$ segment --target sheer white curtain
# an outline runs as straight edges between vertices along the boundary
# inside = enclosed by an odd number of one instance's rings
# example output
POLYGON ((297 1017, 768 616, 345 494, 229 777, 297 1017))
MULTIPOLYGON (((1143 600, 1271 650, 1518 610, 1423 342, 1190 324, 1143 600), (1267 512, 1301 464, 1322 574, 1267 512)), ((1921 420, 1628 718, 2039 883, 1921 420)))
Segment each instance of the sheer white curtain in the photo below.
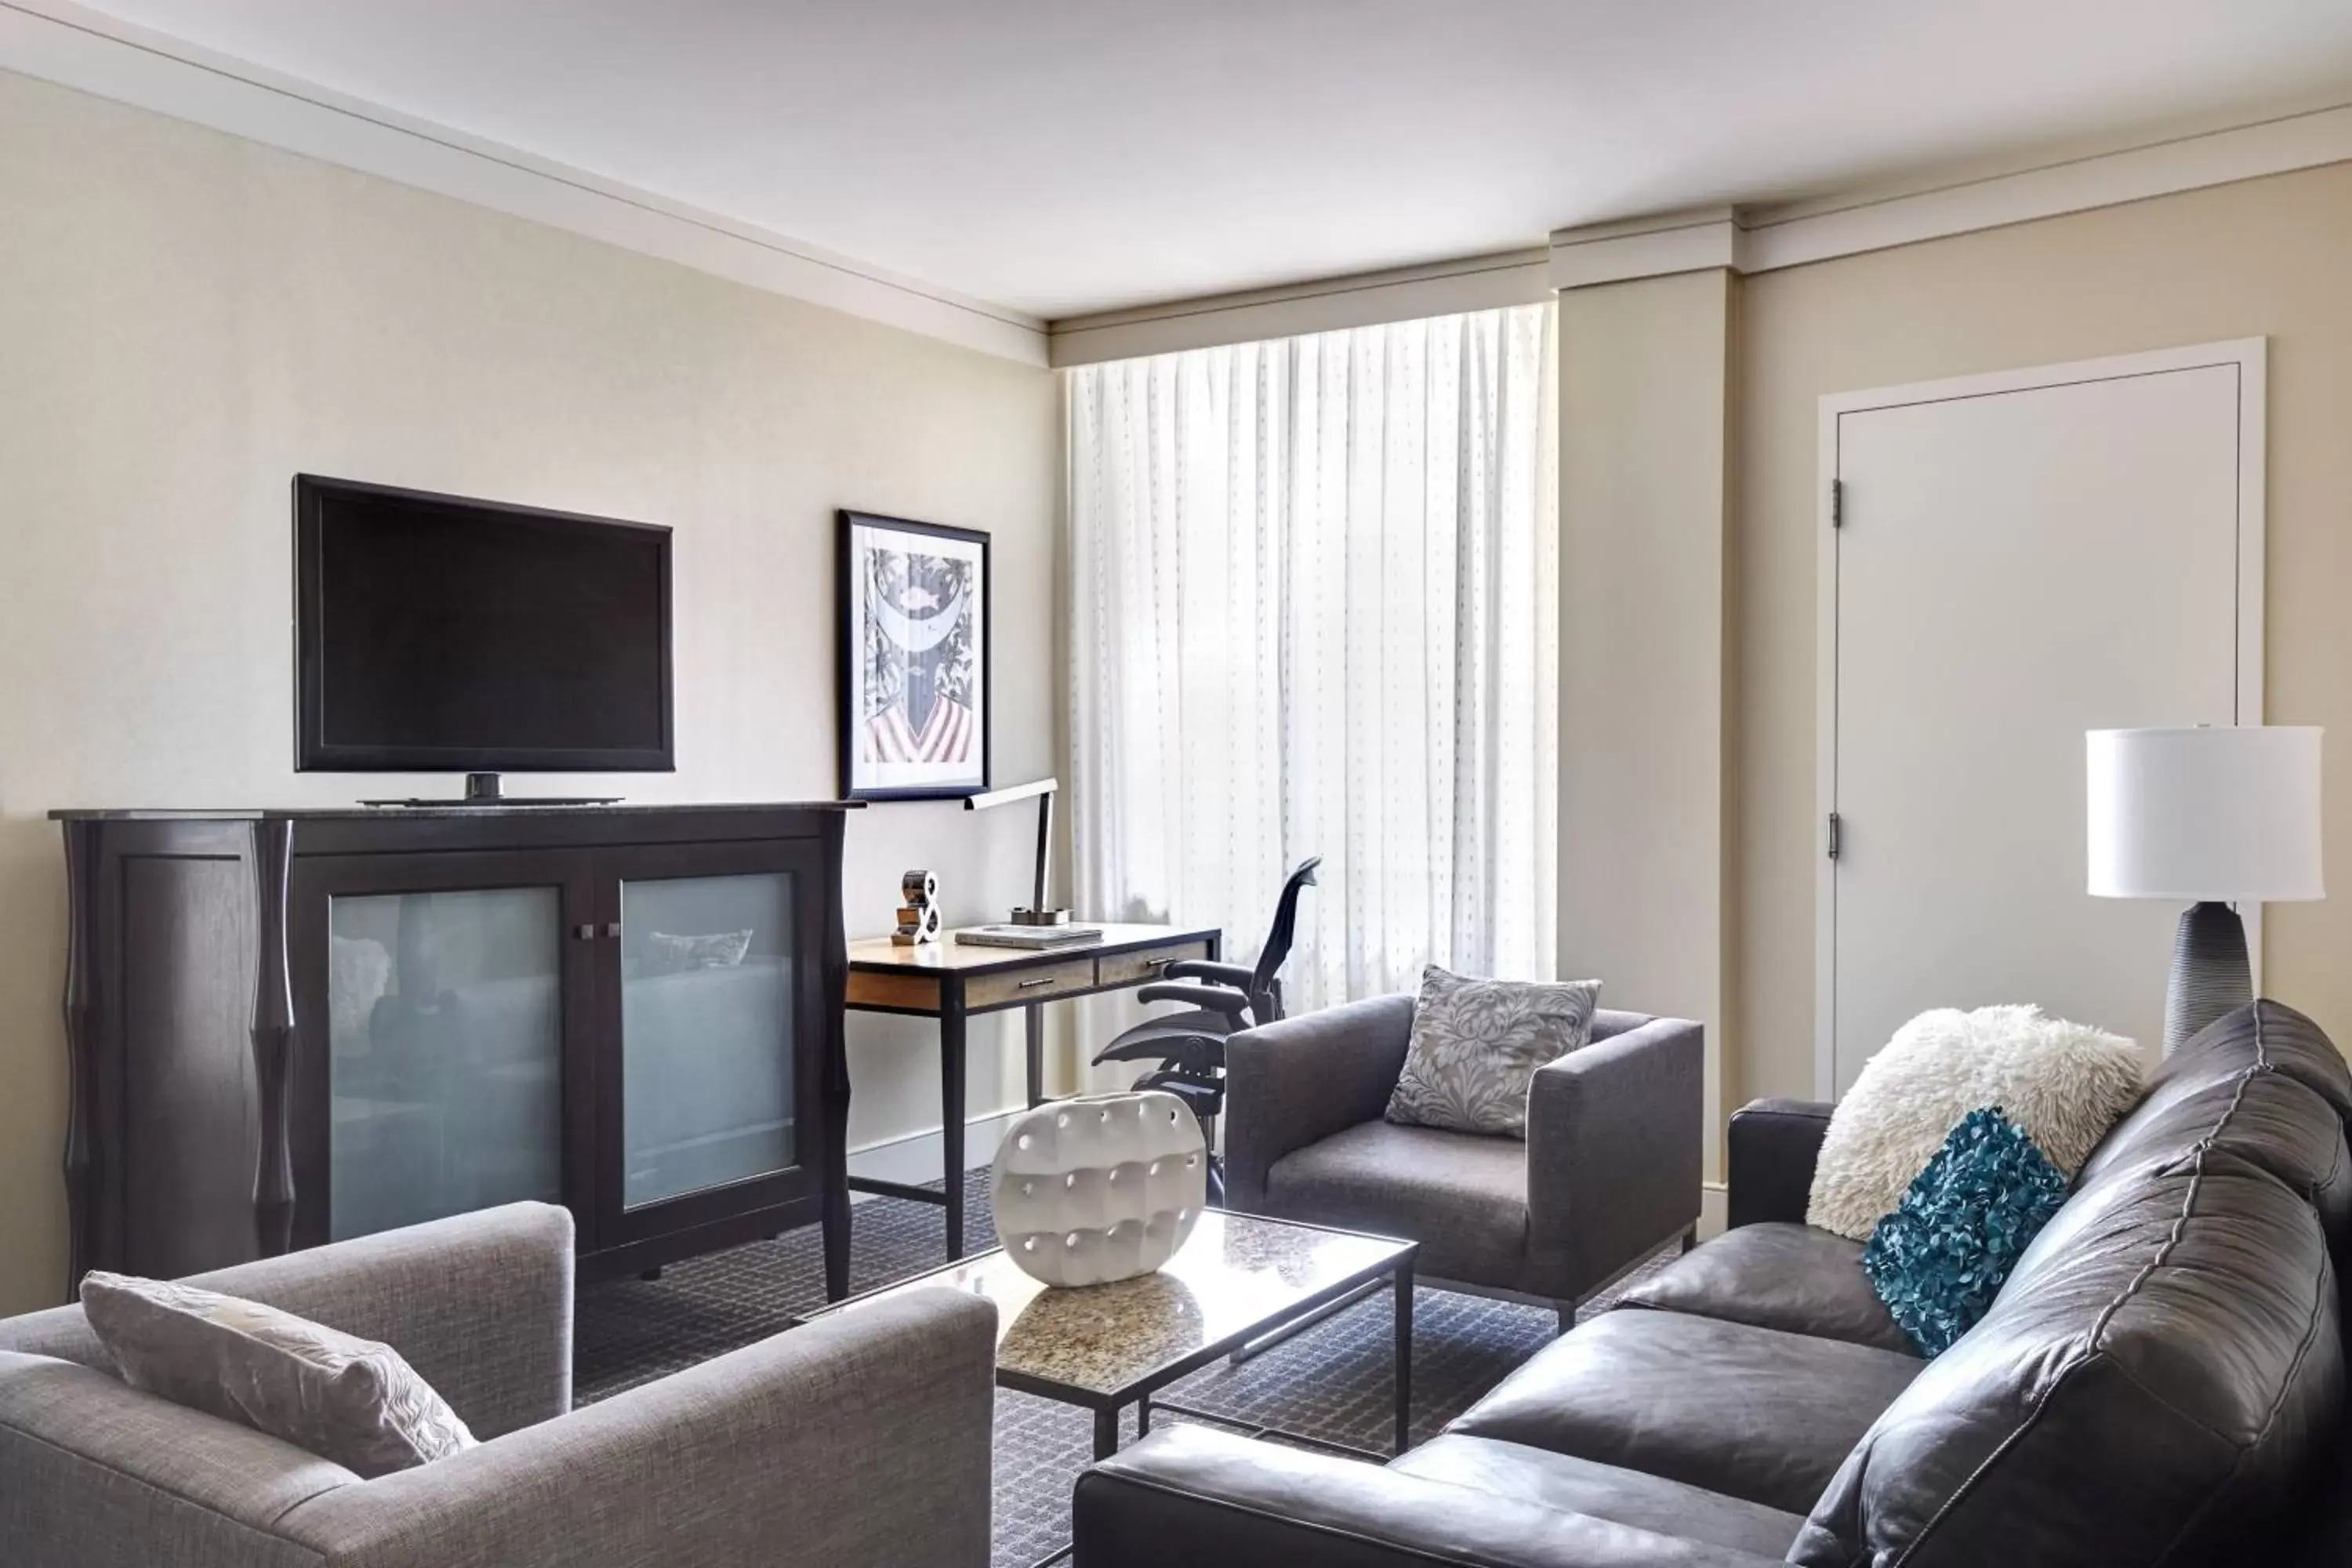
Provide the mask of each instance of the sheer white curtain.
POLYGON ((1307 892, 1286 977, 1293 1010, 1416 985, 1424 961, 1475 973, 1549 978, 1555 952, 1558 555, 1553 307, 1536 305, 1091 366, 1069 373, 1073 815, 1076 906, 1088 916, 1220 925, 1233 962, 1254 959, 1286 872, 1307 855, 1324 857, 1318 887, 1307 892))

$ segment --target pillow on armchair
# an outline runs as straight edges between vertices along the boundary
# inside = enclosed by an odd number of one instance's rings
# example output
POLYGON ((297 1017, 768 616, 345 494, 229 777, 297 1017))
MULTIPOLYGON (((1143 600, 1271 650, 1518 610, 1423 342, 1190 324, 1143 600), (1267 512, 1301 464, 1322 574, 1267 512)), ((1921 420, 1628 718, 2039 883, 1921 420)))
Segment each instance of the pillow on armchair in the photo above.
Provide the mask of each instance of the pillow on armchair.
POLYGON ((1531 983, 1461 976, 1432 963, 1423 970, 1403 1068, 1386 1110, 1388 1121, 1474 1133, 1526 1138, 1528 1089, 1538 1068, 1590 1042, 1601 982, 1531 983))

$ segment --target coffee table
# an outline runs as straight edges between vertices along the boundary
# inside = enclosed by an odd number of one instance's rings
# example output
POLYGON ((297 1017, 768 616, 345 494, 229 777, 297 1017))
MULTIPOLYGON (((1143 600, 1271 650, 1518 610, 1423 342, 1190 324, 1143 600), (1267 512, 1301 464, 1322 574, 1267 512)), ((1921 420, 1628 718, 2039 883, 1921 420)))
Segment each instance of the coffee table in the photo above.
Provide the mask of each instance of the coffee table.
MULTIPOLYGON (((998 1305, 997 1382, 1000 1386, 1087 1408, 1094 1414, 1094 1457, 1105 1458, 1117 1449, 1121 1409, 1137 1405, 1139 1436, 1149 1432, 1154 1393, 1224 1356, 1299 1329, 1389 1282, 1394 1300, 1395 1451, 1407 1447, 1411 1396, 1412 1311, 1415 1243, 1210 1209, 1174 1258, 1158 1272, 1105 1285, 1051 1289, 1018 1269, 999 1247, 843 1301, 810 1316, 826 1317, 924 1289, 948 1288, 987 1298, 998 1305)), ((1274 1429, 1162 1401, 1159 1408, 1265 1435, 1274 1429)), ((1275 1433, 1323 1447, 1360 1453, 1348 1446, 1302 1434, 1275 1433)))

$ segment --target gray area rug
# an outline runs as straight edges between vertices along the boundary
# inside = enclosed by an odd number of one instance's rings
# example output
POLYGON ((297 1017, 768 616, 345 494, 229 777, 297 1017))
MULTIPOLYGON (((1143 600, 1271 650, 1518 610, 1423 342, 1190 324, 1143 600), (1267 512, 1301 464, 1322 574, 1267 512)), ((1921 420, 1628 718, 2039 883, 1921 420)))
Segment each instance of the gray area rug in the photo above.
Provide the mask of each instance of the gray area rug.
MULTIPOLYGON (((575 1314, 575 1381, 579 1403, 591 1403, 785 1330, 793 1316, 824 1306, 820 1231, 811 1228, 669 1267, 658 1281, 626 1280, 583 1288, 575 1314)), ((1385 1453, 1392 1436, 1391 1308, 1386 1299, 1374 1297, 1238 1368, 1219 1363, 1167 1390, 1165 1398, 1242 1420, 1385 1453)), ((1085 1410, 1002 1389, 996 1396, 994 1447, 994 1562, 998 1568, 1027 1568, 1067 1542, 1071 1486, 1091 1459, 1092 1417, 1085 1410)), ((1423 1288, 1415 1294, 1414 1437, 1425 1439, 1556 1335, 1553 1311, 1423 1288)), ((942 1262, 940 1209, 900 1201, 873 1198, 855 1206, 852 1289, 864 1291, 942 1262)), ((967 1177, 967 1246, 973 1251, 994 1244, 985 1169, 967 1177)), ((1635 1279, 1671 1258, 1670 1249, 1642 1268, 1635 1279)), ((1583 1310, 1587 1317, 1610 1304, 1606 1295, 1583 1310)))

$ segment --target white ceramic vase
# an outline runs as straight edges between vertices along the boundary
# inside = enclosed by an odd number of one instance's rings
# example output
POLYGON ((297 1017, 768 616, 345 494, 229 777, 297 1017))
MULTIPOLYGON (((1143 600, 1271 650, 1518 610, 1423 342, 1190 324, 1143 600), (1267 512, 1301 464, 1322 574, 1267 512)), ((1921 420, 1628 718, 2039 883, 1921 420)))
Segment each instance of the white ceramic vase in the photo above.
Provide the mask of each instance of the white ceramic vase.
POLYGON ((1199 1122, 1181 1100, 1163 1091, 1147 1090, 1066 1100, 1029 1110, 1007 1130, 992 1166, 992 1194, 997 1234, 1009 1257, 1024 1271, 1051 1286, 1084 1286, 1125 1279, 1156 1270, 1176 1253, 1194 1227, 1206 1198, 1207 1159, 1199 1122))

